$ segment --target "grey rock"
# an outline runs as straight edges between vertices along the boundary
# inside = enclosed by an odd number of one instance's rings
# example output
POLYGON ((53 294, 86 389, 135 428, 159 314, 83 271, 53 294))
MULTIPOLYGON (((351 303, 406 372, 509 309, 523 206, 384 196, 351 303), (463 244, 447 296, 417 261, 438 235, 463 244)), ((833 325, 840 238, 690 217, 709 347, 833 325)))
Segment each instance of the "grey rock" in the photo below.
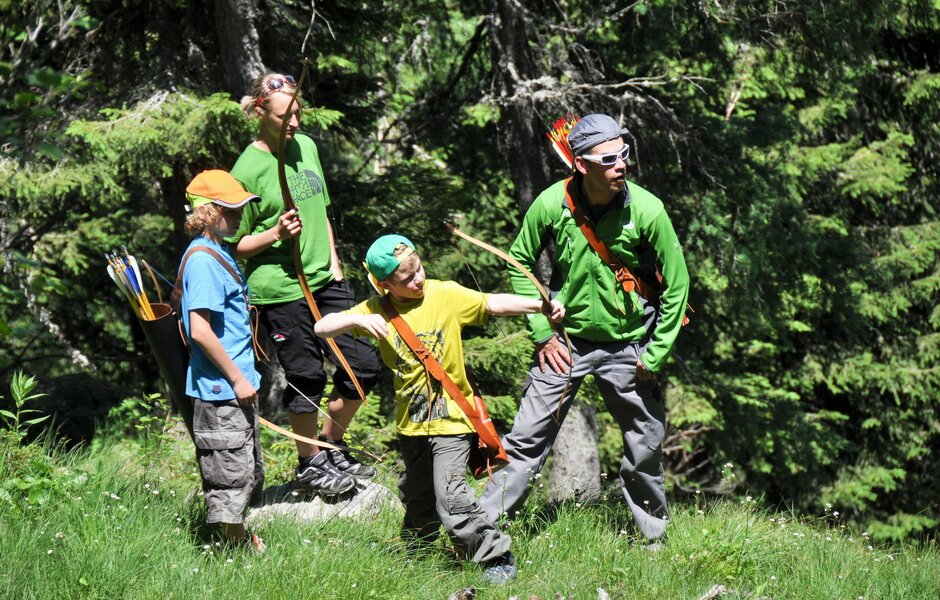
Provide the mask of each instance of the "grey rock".
POLYGON ((385 508, 402 510, 402 506, 396 494, 386 487, 375 482, 357 480, 357 486, 348 493, 333 497, 323 497, 298 489, 296 482, 266 488, 263 493, 261 504, 249 511, 246 520, 247 526, 254 526, 261 522, 274 519, 289 518, 301 522, 323 522, 336 518, 361 518, 375 515, 385 508))

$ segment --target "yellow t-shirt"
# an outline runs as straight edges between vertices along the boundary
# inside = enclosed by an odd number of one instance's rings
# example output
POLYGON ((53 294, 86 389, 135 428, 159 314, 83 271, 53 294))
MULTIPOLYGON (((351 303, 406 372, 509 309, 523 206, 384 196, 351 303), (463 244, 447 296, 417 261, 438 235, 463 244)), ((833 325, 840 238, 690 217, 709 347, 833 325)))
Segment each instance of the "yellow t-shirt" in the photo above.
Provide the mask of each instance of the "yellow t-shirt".
MULTIPOLYGON (((406 303, 391 301, 402 317, 472 404, 473 395, 466 374, 461 336, 462 328, 467 325, 484 325, 488 318, 486 294, 470 290, 454 282, 428 279, 424 284, 424 298, 406 303)), ((379 341, 379 349, 383 362, 393 371, 397 402, 396 425, 400 435, 412 436, 456 435, 474 432, 473 426, 456 403, 443 389, 439 382, 427 376, 425 368, 389 322, 389 335, 379 341)), ((382 314, 379 298, 373 297, 346 311, 349 314, 382 314)), ((355 327, 352 335, 366 335, 365 331, 355 327)))

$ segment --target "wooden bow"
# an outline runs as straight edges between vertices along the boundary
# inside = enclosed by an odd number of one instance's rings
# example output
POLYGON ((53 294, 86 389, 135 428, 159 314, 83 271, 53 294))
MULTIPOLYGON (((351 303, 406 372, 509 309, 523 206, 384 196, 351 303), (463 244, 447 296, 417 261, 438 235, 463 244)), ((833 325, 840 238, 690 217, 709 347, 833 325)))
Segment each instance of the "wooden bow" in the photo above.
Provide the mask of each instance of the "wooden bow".
MULTIPOLYGON (((285 210, 289 211, 297 208, 290 191, 287 179, 285 158, 286 150, 286 133, 291 119, 290 115, 292 107, 299 103, 297 99, 308 72, 309 60, 305 58, 301 74, 286 110, 286 117, 282 122, 277 146, 278 172, 278 178, 285 210)), ((300 241, 299 235, 292 238, 292 255, 295 271, 306 302, 315 320, 319 321, 322 316, 307 282, 300 251, 300 241)), ((326 341, 343 368, 349 376, 358 394, 360 400, 365 401, 366 395, 358 379, 334 339, 328 337, 326 341)))
MULTIPOLYGON (((519 261, 503 251, 487 243, 473 237, 461 231, 455 226, 445 221, 445 225, 453 234, 497 256, 520 271, 535 286, 545 304, 551 304, 551 298, 538 278, 519 261)), ((561 335, 565 342, 569 357, 573 356, 573 349, 567 333, 561 324, 552 324, 553 328, 561 335)), ((567 380, 559 401, 558 410, 555 415, 555 420, 559 421, 562 402, 570 387, 571 381, 571 366, 569 366, 567 380)))

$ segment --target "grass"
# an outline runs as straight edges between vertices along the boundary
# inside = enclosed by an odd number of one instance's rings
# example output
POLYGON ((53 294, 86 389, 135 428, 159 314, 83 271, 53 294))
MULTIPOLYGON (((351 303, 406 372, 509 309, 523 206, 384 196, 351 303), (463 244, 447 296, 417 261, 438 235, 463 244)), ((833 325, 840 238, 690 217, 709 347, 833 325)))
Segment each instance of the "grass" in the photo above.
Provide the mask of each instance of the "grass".
MULTIPOLYGON (((202 598, 235 596, 249 598, 447 598, 457 590, 477 586, 477 598, 597 598, 600 587, 613 598, 700 598, 717 585, 725 586, 723 598, 935 598, 940 585, 940 556, 935 545, 873 548, 863 534, 847 531, 830 515, 810 523, 762 511, 751 500, 674 505, 668 540, 658 553, 646 551, 629 526, 630 519, 622 502, 612 501, 589 506, 532 504, 526 515, 509 526, 519 567, 519 580, 506 587, 487 587, 474 566, 453 559, 446 538, 419 556, 408 556, 397 541, 401 509, 390 509, 364 521, 341 518, 318 524, 302 525, 286 520, 269 523, 261 531, 269 546, 263 557, 220 547, 208 533, 187 439, 159 449, 128 441, 104 443, 84 451, 53 454, 57 481, 48 496, 17 497, 15 491, 0 499, 0 598, 202 598)), ((20 454, 0 453, 0 477, 25 478, 29 464, 10 464, 23 459, 20 454)), ((394 470, 383 470, 384 483, 394 489, 394 470)))

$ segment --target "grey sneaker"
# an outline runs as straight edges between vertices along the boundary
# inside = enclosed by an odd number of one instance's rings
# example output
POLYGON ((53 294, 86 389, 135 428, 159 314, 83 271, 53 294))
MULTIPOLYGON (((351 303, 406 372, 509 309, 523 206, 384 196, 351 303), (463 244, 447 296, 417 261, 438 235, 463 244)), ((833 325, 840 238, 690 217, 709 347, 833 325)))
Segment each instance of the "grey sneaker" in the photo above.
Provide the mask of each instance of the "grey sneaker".
POLYGON ((493 585, 500 585, 508 583, 516 579, 517 575, 517 570, 513 554, 507 551, 504 555, 492 561, 484 568, 483 577, 486 582, 493 585))
POLYGON ((364 464, 355 459, 350 453, 333 449, 328 449, 324 451, 328 456, 331 463, 339 470, 347 474, 364 479, 372 479, 377 473, 376 469, 369 465, 364 464))
POLYGON ((305 465, 301 464, 296 470, 296 478, 299 485, 302 489, 314 491, 324 496, 335 496, 348 492, 356 486, 356 481, 353 477, 338 470, 329 460, 326 452, 322 451, 305 465))

